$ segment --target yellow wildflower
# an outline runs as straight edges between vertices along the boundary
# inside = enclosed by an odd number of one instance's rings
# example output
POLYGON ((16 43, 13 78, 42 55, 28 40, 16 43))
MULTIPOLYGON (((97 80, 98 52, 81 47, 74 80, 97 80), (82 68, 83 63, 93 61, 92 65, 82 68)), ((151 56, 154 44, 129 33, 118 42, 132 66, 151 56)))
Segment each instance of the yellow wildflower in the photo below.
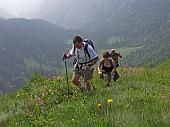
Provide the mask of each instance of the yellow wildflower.
POLYGON ((107 102, 110 106, 113 101, 113 99, 108 99, 107 102))
POLYGON ((19 93, 15 96, 18 97, 22 94, 19 93))
POLYGON ((98 104, 97 106, 100 110, 101 108, 101 104, 98 104))

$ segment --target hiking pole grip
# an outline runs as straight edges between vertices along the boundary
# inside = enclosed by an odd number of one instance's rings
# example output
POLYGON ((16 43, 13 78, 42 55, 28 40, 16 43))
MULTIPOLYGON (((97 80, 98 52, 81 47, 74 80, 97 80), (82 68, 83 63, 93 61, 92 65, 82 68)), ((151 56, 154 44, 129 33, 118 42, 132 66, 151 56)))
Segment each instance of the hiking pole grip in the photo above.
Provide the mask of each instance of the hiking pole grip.
POLYGON ((65 67, 66 78, 67 82, 68 90, 68 95, 69 93, 69 88, 68 79, 68 75, 67 64, 66 59, 64 59, 65 67))

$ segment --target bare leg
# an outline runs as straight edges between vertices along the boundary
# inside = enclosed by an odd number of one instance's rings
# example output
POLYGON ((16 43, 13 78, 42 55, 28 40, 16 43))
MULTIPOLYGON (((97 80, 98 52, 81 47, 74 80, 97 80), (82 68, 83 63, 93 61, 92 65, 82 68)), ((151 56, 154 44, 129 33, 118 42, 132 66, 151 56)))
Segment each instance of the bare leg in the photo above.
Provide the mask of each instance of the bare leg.
POLYGON ((79 75, 74 75, 74 73, 72 77, 72 81, 76 86, 80 87, 81 86, 80 77, 79 75))
POLYGON ((90 91, 92 89, 91 86, 91 81, 89 80, 84 80, 85 86, 86 84, 86 89, 90 91))
POLYGON ((106 87, 109 87, 110 86, 111 74, 108 74, 108 79, 107 80, 106 87))

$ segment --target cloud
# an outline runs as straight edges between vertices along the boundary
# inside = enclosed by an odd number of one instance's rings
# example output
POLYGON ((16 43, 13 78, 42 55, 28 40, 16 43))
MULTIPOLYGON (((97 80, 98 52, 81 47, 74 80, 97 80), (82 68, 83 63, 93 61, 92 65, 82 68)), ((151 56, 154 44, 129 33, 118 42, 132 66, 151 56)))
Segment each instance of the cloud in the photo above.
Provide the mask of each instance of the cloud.
POLYGON ((37 7, 35 6, 39 6, 37 5, 41 3, 40 2, 44 1, 42 0, 0 0, 0 8, 2 8, 2 9, 14 14, 15 13, 19 14, 24 12, 27 11, 31 10, 32 9, 37 7))

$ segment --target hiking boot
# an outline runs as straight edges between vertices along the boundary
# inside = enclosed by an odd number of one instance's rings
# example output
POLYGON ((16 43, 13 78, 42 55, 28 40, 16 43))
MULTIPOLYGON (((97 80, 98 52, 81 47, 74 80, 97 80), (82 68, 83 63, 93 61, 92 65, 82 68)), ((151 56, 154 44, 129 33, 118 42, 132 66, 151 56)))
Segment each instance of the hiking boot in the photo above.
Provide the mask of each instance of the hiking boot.
POLYGON ((105 77, 102 75, 101 74, 99 78, 102 79, 105 77))
POLYGON ((110 87, 111 86, 110 83, 106 83, 105 87, 110 87))
POLYGON ((94 85, 92 87, 94 91, 97 89, 94 85))

